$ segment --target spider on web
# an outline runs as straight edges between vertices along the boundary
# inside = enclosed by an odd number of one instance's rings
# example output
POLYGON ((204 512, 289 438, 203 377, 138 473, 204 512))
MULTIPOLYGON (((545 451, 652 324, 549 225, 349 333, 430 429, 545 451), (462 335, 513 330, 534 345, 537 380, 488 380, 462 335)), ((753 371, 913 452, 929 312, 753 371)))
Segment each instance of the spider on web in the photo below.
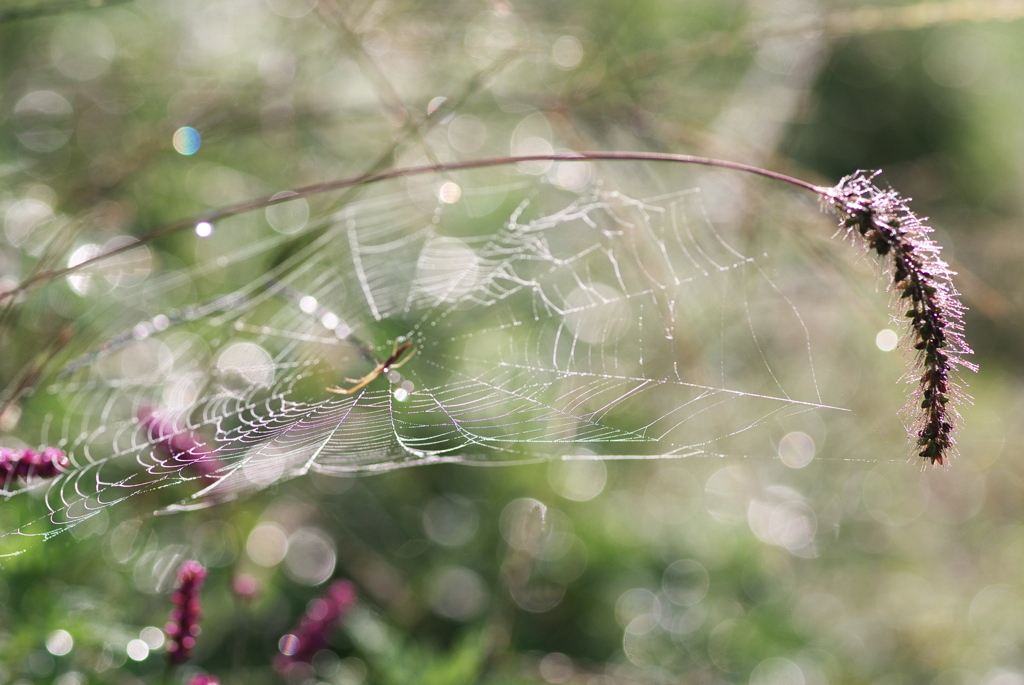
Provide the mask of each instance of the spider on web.
POLYGON ((412 341, 408 341, 400 346, 396 345, 388 359, 376 365, 374 369, 360 379, 345 378, 346 381, 353 384, 349 388, 333 387, 326 387, 327 391, 335 394, 350 395, 364 388, 382 374, 387 374, 390 370, 400 368, 414 356, 417 350, 413 348, 409 353, 405 354, 412 346, 412 341))

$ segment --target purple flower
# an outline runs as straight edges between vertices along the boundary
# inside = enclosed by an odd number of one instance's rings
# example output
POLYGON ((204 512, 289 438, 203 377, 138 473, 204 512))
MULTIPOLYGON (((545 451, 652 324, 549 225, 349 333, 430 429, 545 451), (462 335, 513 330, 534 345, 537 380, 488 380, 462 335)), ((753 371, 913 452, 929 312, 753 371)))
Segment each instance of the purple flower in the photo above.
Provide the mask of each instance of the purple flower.
POLYGON ((238 598, 246 601, 250 601, 256 597, 260 591, 260 584, 258 579, 251 575, 247 574, 239 574, 234 577, 232 581, 232 590, 238 598))
POLYGON ((17 451, 6 448, 0 448, 0 478, 6 483, 8 479, 15 471, 18 462, 17 451))
POLYGON ((308 663, 317 652, 328 645, 328 634, 331 628, 346 615, 356 599, 356 588, 350 581, 335 581, 329 588, 326 594, 310 602, 306 613, 297 626, 279 640, 280 654, 275 658, 274 667, 281 672, 285 671, 294 664, 308 663))
POLYGON ((218 678, 205 674, 197 674, 188 681, 188 685, 220 685, 220 682, 218 678))
POLYGON ((189 657, 200 631, 198 623, 201 616, 199 591, 208 571, 197 561, 190 560, 185 562, 178 571, 176 589, 172 596, 173 607, 170 619, 165 628, 169 641, 167 652, 172 665, 185 662, 189 657))
POLYGON ((172 419, 161 415, 151 408, 143 408, 138 411, 138 417, 143 426, 147 428, 157 450, 177 464, 184 464, 208 482, 217 481, 216 472, 223 466, 222 462, 214 456, 213 451, 195 433, 182 428, 172 419))
POLYGON ((39 452, 29 448, 21 450, 5 448, 0 448, 0 484, 18 479, 27 480, 31 477, 42 478, 53 478, 65 471, 70 465, 70 461, 64 452, 56 448, 48 447, 39 452))

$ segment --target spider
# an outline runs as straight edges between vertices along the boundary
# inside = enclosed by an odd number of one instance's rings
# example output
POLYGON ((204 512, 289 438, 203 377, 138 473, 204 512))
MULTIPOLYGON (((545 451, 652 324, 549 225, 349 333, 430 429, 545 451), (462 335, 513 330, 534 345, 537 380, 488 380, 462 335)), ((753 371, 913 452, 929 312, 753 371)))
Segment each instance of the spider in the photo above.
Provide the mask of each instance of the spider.
POLYGON ((353 385, 348 388, 334 387, 326 387, 327 391, 332 393, 346 395, 352 394, 360 390, 372 382, 379 376, 404 365, 417 351, 414 347, 409 354, 404 354, 412 347, 412 341, 408 341, 400 346, 396 345, 390 357, 382 363, 378 363, 372 371, 359 379, 346 378, 345 380, 353 385))

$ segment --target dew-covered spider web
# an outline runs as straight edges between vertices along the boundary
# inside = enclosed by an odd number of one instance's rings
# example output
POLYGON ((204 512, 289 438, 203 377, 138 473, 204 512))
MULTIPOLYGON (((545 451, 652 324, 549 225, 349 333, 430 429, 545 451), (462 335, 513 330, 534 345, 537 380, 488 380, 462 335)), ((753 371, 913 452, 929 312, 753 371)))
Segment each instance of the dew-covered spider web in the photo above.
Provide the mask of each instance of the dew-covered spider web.
POLYGON ((6 497, 33 496, 44 510, 3 530, 4 552, 15 553, 36 536, 51 536, 129 498, 143 498, 151 511, 173 511, 216 504, 312 471, 339 475, 437 463, 500 464, 542 460, 719 456, 778 459, 768 426, 788 416, 842 416, 842 385, 824 381, 819 356, 837 319, 820 275, 804 267, 798 250, 777 248, 775 240, 793 241, 801 220, 828 241, 830 218, 816 215, 814 198, 787 197, 789 226, 772 232, 742 211, 718 218, 703 184, 641 198, 596 180, 589 163, 571 163, 587 182, 574 189, 511 170, 424 176, 363 188, 358 195, 294 199, 180 233, 160 253, 146 245, 58 280, 45 287, 94 304, 25 401, 45 404, 38 443, 66 451, 71 465, 59 478, 6 483, 6 497))

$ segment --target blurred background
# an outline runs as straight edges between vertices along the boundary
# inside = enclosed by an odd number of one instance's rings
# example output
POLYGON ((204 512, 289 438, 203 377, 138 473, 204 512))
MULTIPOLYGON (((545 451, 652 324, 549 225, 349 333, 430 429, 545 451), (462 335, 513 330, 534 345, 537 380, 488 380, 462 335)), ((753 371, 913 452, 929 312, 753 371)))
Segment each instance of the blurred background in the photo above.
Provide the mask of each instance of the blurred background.
MULTIPOLYGON (((28 488, 10 482, 0 515, 0 682, 179 683, 205 671, 228 683, 848 683, 1024 685, 1023 469, 1012 427, 1021 425, 1021 264, 1024 252, 1024 4, 1015 1, 697 0, 568 3, 291 0, 4 1, 0 18, 0 292, 8 292, 0 325, 0 440, 5 448, 63 446, 80 466, 117 455, 115 467, 28 488), (273 469, 254 493, 204 509, 153 516, 196 485, 135 478, 125 464, 158 462, 159 445, 138 443, 137 411, 181 392, 177 377, 136 383, 89 383, 139 326, 189 329, 170 351, 174 362, 190 358, 190 344, 215 350, 239 307, 276 332, 298 333, 303 293, 325 272, 352 287, 351 254, 315 253, 316 239, 348 207, 389 241, 452 203, 454 231, 487 239, 532 197, 525 219, 554 215, 597 185, 637 199, 699 190, 694 229, 759 256, 763 282, 798 319, 750 317, 762 301, 738 281, 713 289, 694 321, 746 317, 742 332, 694 346, 690 363, 742 375, 768 353, 796 399, 850 410, 778 414, 733 403, 679 444, 701 444, 704 429, 722 439, 688 459, 564 461, 561 447, 524 445, 534 463, 487 468, 443 463, 356 477, 317 473, 286 481, 273 469), (241 202, 305 185, 416 164, 576 149, 679 151, 760 165, 827 186, 859 168, 876 169, 932 223, 968 309, 965 335, 975 351, 957 456, 947 468, 921 469, 901 425, 910 355, 900 350, 883 268, 839 236, 815 200, 778 184, 651 164, 593 164, 580 176, 552 165, 464 173, 275 205, 204 227, 196 221, 241 202), (311 665, 280 674, 270 666, 279 641, 334 577, 352 579, 361 599, 311 665), (201 633, 191 662, 168 673, 163 638, 175 570, 190 557, 208 566, 201 633), (251 302, 283 263, 300 272, 274 306, 251 302), (145 245, 68 278, 57 271, 145 237, 145 245), (460 214, 447 182, 484 207, 460 214), (52 540, 35 539, 69 520, 81 522, 52 540), (721 421, 755 425, 734 441, 721 421), (78 512, 59 507, 86 491, 78 512), (239 576, 257 581, 239 593, 239 576)), ((405 324, 383 333, 358 327, 360 376, 393 351, 405 324)), ((506 360, 546 339, 527 330, 507 341, 506 360)), ((423 366, 448 350, 414 335, 423 366)), ((628 431, 642 424, 646 406, 616 417, 628 431)), ((207 403, 206 420, 245 410, 207 403)), ((375 321, 350 301, 345 321, 375 321)), ((394 273, 418 268, 395 250, 394 273)), ((247 436, 217 435, 227 453, 247 436)))

